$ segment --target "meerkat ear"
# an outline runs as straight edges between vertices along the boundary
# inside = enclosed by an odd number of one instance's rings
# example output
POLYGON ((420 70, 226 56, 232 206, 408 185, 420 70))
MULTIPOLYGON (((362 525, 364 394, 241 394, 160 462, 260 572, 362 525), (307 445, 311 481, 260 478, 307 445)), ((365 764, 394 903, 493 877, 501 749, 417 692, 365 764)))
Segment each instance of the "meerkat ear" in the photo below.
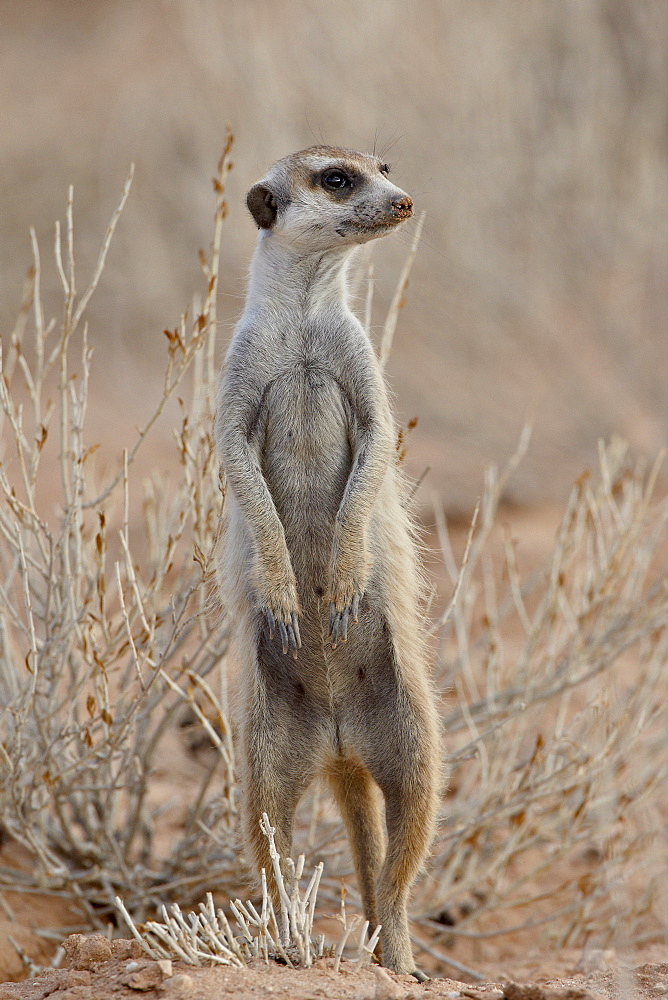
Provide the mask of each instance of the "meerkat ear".
POLYGON ((254 219, 257 226, 262 229, 270 229, 274 224, 276 220, 279 204, 277 197, 266 184, 261 182, 254 185, 247 194, 247 206, 254 219))

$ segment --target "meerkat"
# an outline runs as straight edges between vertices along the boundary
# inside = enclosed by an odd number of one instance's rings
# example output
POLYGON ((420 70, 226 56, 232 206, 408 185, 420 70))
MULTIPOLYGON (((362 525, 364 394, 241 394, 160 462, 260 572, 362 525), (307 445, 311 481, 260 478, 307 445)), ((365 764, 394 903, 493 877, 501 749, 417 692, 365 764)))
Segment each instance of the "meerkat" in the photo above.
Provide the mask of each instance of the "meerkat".
POLYGON ((407 491, 396 459, 396 434, 384 378, 369 337, 348 304, 349 265, 363 244, 392 232, 413 214, 412 198, 388 180, 389 168, 376 156, 321 145, 280 159, 247 194, 247 205, 259 230, 245 306, 230 343, 218 387, 216 436, 227 485, 220 584, 241 672, 243 803, 246 840, 256 866, 272 877, 267 841, 260 828, 261 815, 268 813, 280 855, 290 856, 294 814, 300 798, 317 775, 327 777, 346 826, 366 916, 372 928, 381 923, 380 959, 390 969, 424 978, 413 961, 407 918, 408 893, 430 849, 442 784, 439 724, 430 683, 414 531, 407 508, 407 491))

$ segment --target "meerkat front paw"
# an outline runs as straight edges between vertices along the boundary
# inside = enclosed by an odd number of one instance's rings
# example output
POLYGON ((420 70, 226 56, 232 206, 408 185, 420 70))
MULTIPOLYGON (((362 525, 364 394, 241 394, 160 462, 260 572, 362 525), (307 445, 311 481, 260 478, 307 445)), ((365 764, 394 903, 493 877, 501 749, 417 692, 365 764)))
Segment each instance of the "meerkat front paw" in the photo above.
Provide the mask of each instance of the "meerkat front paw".
POLYGON ((348 630, 351 619, 353 623, 358 624, 360 602, 364 592, 363 573, 344 574, 333 569, 330 575, 329 602, 329 632, 332 648, 336 648, 339 642, 346 642, 348 637, 348 630))
POLYGON ((335 537, 329 572, 329 633, 332 649, 336 648, 339 642, 346 642, 351 618, 353 623, 358 624, 360 602, 366 588, 369 563, 366 541, 363 537, 356 537, 354 546, 341 544, 342 539, 335 537))
POLYGON ((291 612, 288 618, 284 618, 272 608, 267 607, 264 609, 268 626, 270 639, 272 639, 275 631, 277 631, 281 640, 283 655, 291 651, 293 658, 297 659, 297 652, 301 647, 301 641, 298 622, 298 612, 291 612))
POLYGON ((348 626, 351 616, 353 623, 358 624, 359 605, 362 595, 360 591, 353 596, 351 601, 341 611, 337 611, 337 606, 335 601, 330 601, 329 633, 332 649, 336 649, 339 641, 346 642, 348 637, 348 626))
POLYGON ((280 638, 283 654, 292 653, 293 658, 297 658, 297 651, 302 647, 298 619, 300 613, 298 596, 295 584, 290 582, 286 582, 281 586, 265 587, 261 588, 260 606, 264 615, 268 628, 270 640, 276 632, 280 638))

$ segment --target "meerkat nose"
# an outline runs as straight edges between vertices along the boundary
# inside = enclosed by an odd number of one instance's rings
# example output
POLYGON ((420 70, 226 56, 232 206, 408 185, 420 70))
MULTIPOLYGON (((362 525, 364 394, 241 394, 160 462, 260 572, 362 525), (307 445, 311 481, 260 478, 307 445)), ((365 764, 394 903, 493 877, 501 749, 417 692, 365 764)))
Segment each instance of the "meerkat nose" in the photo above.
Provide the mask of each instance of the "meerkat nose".
POLYGON ((391 205, 397 214, 408 215, 412 214, 413 208, 413 202, 409 195, 405 195, 401 197, 395 197, 391 199, 391 205))

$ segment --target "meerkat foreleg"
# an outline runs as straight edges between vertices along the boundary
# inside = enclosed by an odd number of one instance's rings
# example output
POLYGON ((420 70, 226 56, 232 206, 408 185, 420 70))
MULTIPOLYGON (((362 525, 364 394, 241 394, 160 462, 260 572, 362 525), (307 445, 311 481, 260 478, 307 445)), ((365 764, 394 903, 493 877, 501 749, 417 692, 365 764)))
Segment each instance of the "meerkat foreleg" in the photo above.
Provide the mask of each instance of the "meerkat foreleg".
POLYGON ((255 565, 253 575, 253 585, 257 606, 265 618, 270 637, 277 634, 284 654, 290 652, 296 657, 301 641, 298 619, 301 610, 295 576, 286 542, 284 529, 255 454, 243 429, 243 422, 240 416, 236 421, 228 421, 220 438, 220 446, 227 477, 252 535, 255 551, 255 565))
POLYGON ((341 503, 335 519, 334 534, 329 572, 329 605, 330 609, 329 632, 333 649, 341 641, 347 641, 349 622, 357 623, 360 601, 366 588, 370 565, 367 538, 369 520, 388 465, 388 435, 382 425, 370 421, 361 437, 341 503))

